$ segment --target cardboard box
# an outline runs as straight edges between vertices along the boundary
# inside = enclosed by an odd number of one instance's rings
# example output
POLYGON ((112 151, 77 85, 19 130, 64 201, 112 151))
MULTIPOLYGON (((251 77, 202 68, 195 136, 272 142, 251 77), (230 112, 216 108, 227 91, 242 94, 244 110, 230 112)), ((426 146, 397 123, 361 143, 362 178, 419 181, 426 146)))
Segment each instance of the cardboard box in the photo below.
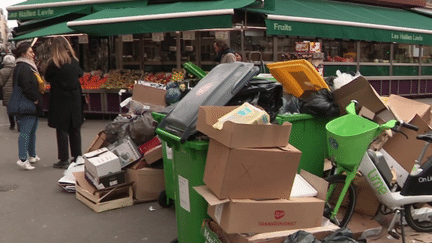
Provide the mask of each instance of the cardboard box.
POLYGON ((162 145, 159 145, 148 151, 144 154, 144 158, 149 165, 153 163, 162 159, 163 155, 162 149, 162 145))
POLYGON ((229 234, 234 233, 260 233, 316 227, 321 225, 325 199, 328 184, 325 180, 305 171, 301 171, 301 175, 318 191, 317 197, 310 197, 286 199, 262 200, 240 199, 219 199, 213 194, 207 186, 193 187, 209 204, 208 211, 208 215, 219 224, 224 231, 229 234))
MULTIPOLYGON (((204 220, 201 230, 201 232, 207 242, 212 243, 279 243, 284 243, 285 240, 289 235, 294 234, 298 231, 298 229, 294 230, 278 231, 266 233, 254 234, 228 234, 222 230, 216 222, 212 220, 204 220)), ((312 234, 315 238, 319 240, 327 236, 336 231, 339 227, 333 224, 327 219, 323 217, 322 225, 318 227, 309 228, 301 229, 312 234)))
POLYGON ((123 170, 116 173, 113 173, 99 178, 95 178, 85 170, 85 178, 91 183, 98 189, 102 189, 114 186, 119 184, 126 183, 126 178, 125 173, 123 170))
POLYGON ((87 150, 86 153, 91 152, 100 148, 108 146, 109 144, 106 140, 106 134, 104 131, 100 131, 96 136, 87 150))
POLYGON ((253 199, 263 199, 284 198, 288 199, 290 195, 294 179, 299 163, 301 156, 301 152, 292 145, 279 148, 229 148, 211 138, 210 140, 203 180, 207 186, 218 198, 253 199))
POLYGON ((132 190, 132 184, 130 183, 121 184, 116 186, 100 190, 98 190, 91 184, 85 179, 84 172, 74 172, 73 174, 76 179, 76 198, 92 209, 96 212, 101 212, 105 211, 119 208, 133 205, 132 190))
POLYGON ((134 143, 128 135, 127 137, 122 140, 118 141, 120 143, 112 146, 114 147, 108 147, 110 151, 111 151, 118 156, 121 165, 121 169, 132 163, 138 160, 141 156, 137 149, 136 145, 134 143))
POLYGON ((102 148, 97 150, 87 153, 83 155, 85 167, 85 170, 89 172, 94 178, 99 178, 107 175, 111 173, 116 173, 121 171, 121 167, 119 158, 114 153, 110 151, 106 148, 102 148))
MULTIPOLYGON (((389 138, 383 146, 383 149, 401 165, 405 170, 409 172, 412 168, 415 160, 417 160, 426 142, 416 139, 416 136, 427 133, 432 131, 432 130, 428 125, 419 115, 415 115, 413 119, 410 122, 410 123, 419 127, 419 129, 417 132, 403 127, 400 130, 408 136, 408 140, 404 135, 400 133, 396 133, 390 138, 389 138)), ((429 145, 425 155, 424 160, 430 156, 432 156, 432 149, 429 145)))
POLYGON ((144 105, 147 106, 148 110, 159 110, 165 107, 166 106, 165 97, 166 91, 165 89, 161 89, 154 87, 148 86, 144 84, 135 84, 133 90, 132 99, 139 102, 144 105))
POLYGON ((199 110, 197 125, 197 130, 203 133, 230 148, 253 147, 282 147, 287 146, 291 130, 291 123, 284 123, 283 125, 265 124, 256 124, 252 125, 246 124, 237 124, 229 121, 225 122, 222 130, 218 130, 212 127, 218 120, 221 117, 238 107, 239 106, 225 106, 221 107, 213 106, 201 106, 199 110))
POLYGON ((370 84, 368 80, 362 76, 360 76, 353 80, 349 83, 334 91, 333 93, 334 99, 337 103, 339 107, 341 114, 346 114, 345 108, 352 100, 356 100, 360 103, 357 107, 358 111, 359 109, 364 106, 374 113, 376 114, 388 108, 380 98, 378 94, 375 90, 370 84))
POLYGON ((410 122, 417 113, 429 126, 431 123, 431 105, 427 104, 417 101, 392 94, 389 97, 387 104, 397 119, 401 119, 406 122, 410 122))
POLYGON ((143 155, 144 154, 148 151, 161 144, 161 140, 156 136, 147 142, 143 144, 138 147, 138 151, 143 155))
POLYGON ((126 171, 126 180, 129 182, 134 182, 133 187, 132 185, 134 197, 136 201, 141 202, 156 201, 163 190, 165 190, 165 180, 164 175, 162 169, 144 168, 138 169, 132 169, 128 168, 126 171))

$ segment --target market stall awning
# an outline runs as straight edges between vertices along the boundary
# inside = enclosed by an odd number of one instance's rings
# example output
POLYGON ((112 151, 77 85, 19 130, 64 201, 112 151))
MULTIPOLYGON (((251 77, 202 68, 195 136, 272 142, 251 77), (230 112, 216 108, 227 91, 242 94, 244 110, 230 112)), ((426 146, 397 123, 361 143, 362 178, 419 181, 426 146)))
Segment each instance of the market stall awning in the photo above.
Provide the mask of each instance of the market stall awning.
POLYGON ((37 37, 51 36, 56 35, 62 35, 79 33, 76 31, 71 29, 67 26, 67 22, 63 22, 45 28, 39 29, 35 31, 16 37, 12 40, 20 40, 31 39, 37 37))
POLYGON ((131 7, 135 5, 147 6, 147 0, 27 0, 27 1, 7 7, 8 15, 8 20, 15 20, 38 19, 57 16, 72 12, 75 13, 90 14, 91 8, 97 5, 98 9, 111 8, 120 8, 131 7))
POLYGON ((432 19, 422 15, 407 10, 401 9, 368 5, 326 0, 276 0, 275 10, 247 9, 249 11, 262 13, 267 15, 266 21, 267 33, 273 35, 306 36, 311 37, 336 38, 360 40, 384 42, 393 42, 417 44, 432 44, 432 19))
POLYGON ((68 27, 84 33, 103 36, 140 33, 164 32, 222 28, 232 28, 232 16, 234 13, 234 9, 242 8, 255 2, 255 0, 219 0, 217 1, 199 1, 181 2, 149 5, 142 8, 106 9, 73 21, 68 22, 68 27))

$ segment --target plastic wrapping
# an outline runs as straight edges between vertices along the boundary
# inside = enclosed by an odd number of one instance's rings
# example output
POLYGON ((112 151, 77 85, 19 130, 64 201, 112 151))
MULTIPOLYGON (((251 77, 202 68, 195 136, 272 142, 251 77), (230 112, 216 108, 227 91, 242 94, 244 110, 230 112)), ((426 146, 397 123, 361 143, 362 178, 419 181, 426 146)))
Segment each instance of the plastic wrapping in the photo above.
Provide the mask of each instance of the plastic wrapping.
POLYGON ((317 240, 311 233, 301 230, 300 230, 295 233, 290 235, 285 239, 283 243, 321 243, 321 241, 317 240))
POLYGON ((151 113, 148 112, 140 116, 132 115, 127 116, 121 115, 117 116, 113 121, 106 126, 104 130, 107 136, 106 141, 111 144, 112 144, 128 136, 130 136, 132 140, 135 144, 140 145, 152 139, 155 135, 155 130, 157 126, 157 122, 152 117, 151 113))

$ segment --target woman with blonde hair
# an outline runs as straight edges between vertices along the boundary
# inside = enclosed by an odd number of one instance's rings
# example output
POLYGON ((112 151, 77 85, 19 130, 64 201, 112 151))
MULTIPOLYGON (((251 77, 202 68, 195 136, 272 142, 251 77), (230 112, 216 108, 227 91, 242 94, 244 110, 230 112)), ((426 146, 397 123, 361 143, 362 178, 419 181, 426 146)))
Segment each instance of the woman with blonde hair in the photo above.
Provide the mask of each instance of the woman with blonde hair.
POLYGON ((69 145, 74 162, 78 156, 82 155, 81 142, 81 126, 84 120, 82 104, 82 91, 79 79, 83 74, 83 70, 79 67, 79 62, 71 45, 65 37, 54 37, 51 42, 51 58, 48 63, 45 73, 45 80, 50 83, 51 87, 50 92, 50 98, 48 116, 48 126, 56 129, 57 144, 58 150, 58 162, 53 164, 53 168, 61 168, 66 169, 69 164, 69 145))

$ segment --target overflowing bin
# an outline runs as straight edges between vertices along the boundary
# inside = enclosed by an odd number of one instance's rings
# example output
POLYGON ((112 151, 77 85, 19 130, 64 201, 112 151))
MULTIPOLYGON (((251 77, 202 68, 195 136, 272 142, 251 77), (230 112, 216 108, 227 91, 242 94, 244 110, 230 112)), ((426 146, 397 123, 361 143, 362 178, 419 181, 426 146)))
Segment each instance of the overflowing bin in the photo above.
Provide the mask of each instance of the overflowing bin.
POLYGON ((313 116, 308 114, 279 114, 276 118, 278 124, 283 124, 284 122, 288 122, 292 123, 291 135, 288 142, 303 152, 298 169, 298 173, 302 169, 321 177, 323 176, 324 160, 327 156, 326 130, 325 125, 331 120, 327 118, 313 116))
POLYGON ((156 132, 161 139, 172 149, 172 156, 175 166, 173 166, 174 170, 174 179, 172 187, 174 192, 178 237, 178 243, 199 243, 204 242, 204 238, 200 232, 201 226, 204 219, 208 219, 207 211, 208 203, 192 188, 196 186, 204 185, 203 178, 209 142, 206 140, 187 141, 181 144, 179 137, 158 128, 156 132))

